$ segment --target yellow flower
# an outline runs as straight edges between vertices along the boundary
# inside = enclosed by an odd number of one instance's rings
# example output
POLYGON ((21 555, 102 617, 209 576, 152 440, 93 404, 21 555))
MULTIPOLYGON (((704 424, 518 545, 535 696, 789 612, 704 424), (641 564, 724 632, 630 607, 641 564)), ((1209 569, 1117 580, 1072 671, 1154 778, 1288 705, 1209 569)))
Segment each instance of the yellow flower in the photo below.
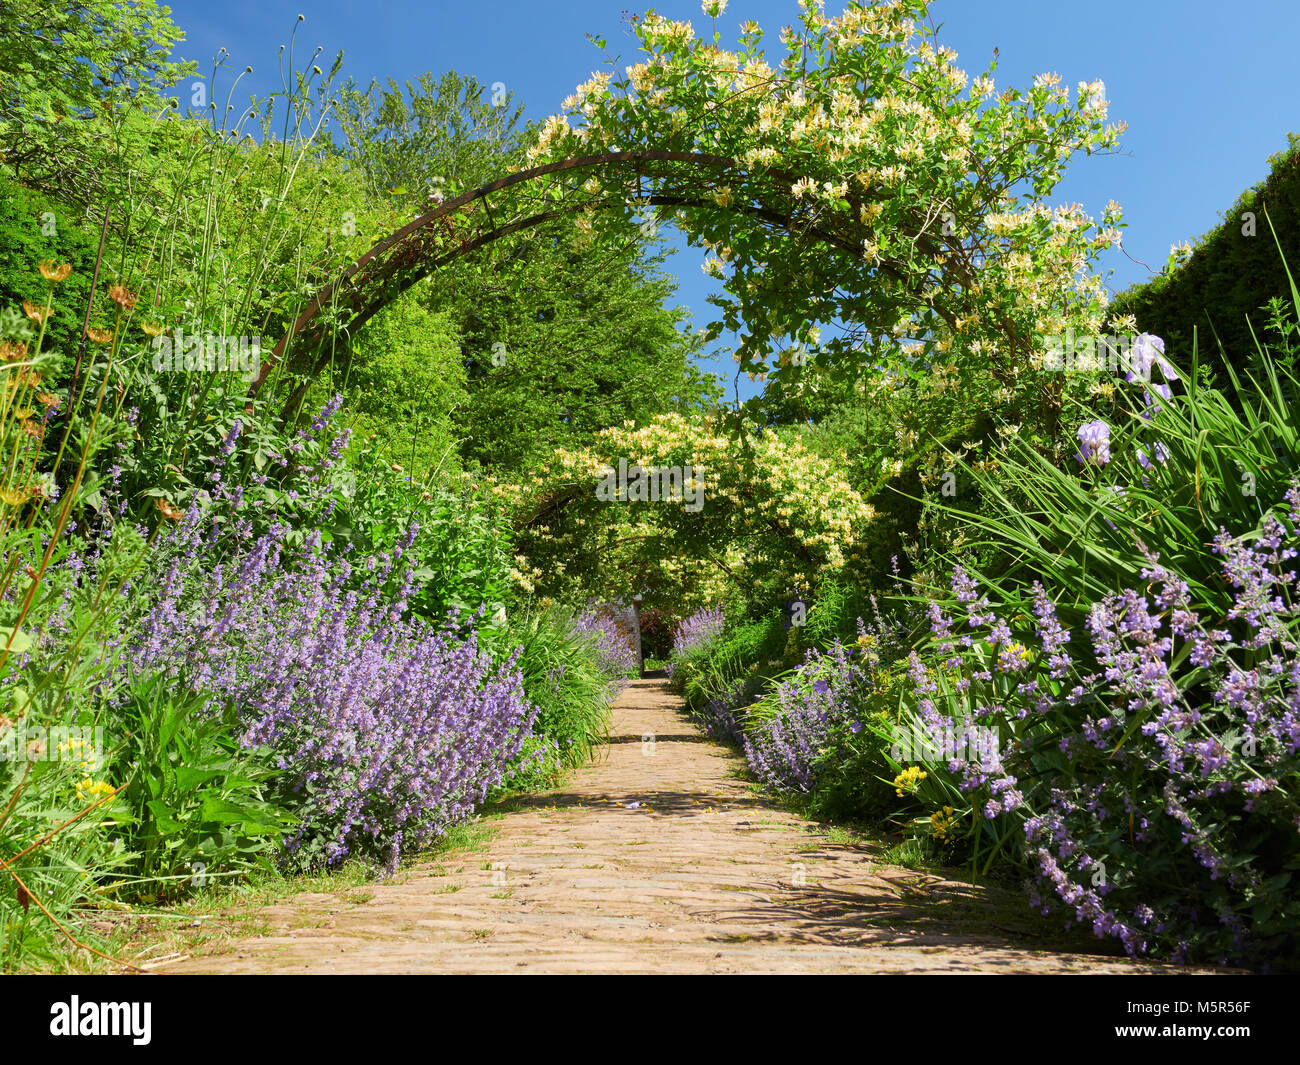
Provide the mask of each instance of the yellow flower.
POLYGON ((41 325, 48 317, 52 310, 47 307, 38 307, 28 300, 23 300, 22 305, 25 315, 30 319, 41 325))
POLYGON ((78 800, 84 804, 90 805, 100 800, 114 791, 112 785, 104 781, 95 781, 87 775, 76 786, 76 793, 78 800))
POLYGON ((951 833, 956 821, 954 809, 950 806, 945 806, 939 810, 936 810, 931 816, 931 834, 933 838, 945 842, 951 840, 951 833))
POLYGON ((911 766, 899 773, 893 781, 898 796, 903 797, 905 793, 914 790, 921 780, 926 779, 928 774, 917 766, 911 766))
POLYGON ((55 266, 52 260, 44 260, 39 265, 39 271, 45 279, 54 283, 61 282, 69 276, 72 269, 71 264, 65 263, 55 266))

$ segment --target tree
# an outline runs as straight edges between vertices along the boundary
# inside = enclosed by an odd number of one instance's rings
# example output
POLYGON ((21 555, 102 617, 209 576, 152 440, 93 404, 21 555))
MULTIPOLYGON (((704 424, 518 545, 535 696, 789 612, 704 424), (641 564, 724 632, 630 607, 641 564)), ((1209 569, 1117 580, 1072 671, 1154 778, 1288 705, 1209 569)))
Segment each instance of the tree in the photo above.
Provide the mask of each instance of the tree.
POLYGON ((435 293, 435 305, 450 312, 459 323, 468 371, 467 430, 461 448, 466 458, 498 471, 528 469, 557 447, 591 442, 602 429, 698 402, 710 386, 689 362, 697 344, 684 327, 683 314, 668 305, 676 286, 657 268, 661 258, 646 256, 634 229, 622 246, 596 253, 576 240, 570 226, 560 222, 558 229, 468 264, 435 293))
POLYGON ((25 185, 47 192, 76 209, 101 208, 121 194, 128 170, 129 143, 145 136, 151 119, 165 109, 163 91, 197 70, 193 64, 171 61, 170 52, 185 36, 171 21, 168 9, 151 0, 0 0, 0 154, 25 185))
POLYGON ((363 437, 372 438, 395 463, 405 466, 418 481, 426 478, 431 470, 456 465, 458 439, 465 429, 456 415, 466 402, 465 371, 457 336, 445 315, 434 314, 425 307, 420 292, 414 292, 391 304, 375 317, 353 343, 348 366, 335 368, 323 390, 344 392, 348 410, 355 416, 354 430, 363 437))
POLYGON ((704 601, 739 595, 761 602, 812 590, 817 580, 852 570, 858 545, 874 527, 878 512, 848 484, 844 454, 819 454, 808 447, 800 430, 768 429, 739 442, 723 431, 719 418, 697 411, 691 414, 664 413, 639 426, 615 426, 600 432, 592 446, 560 450, 522 482, 498 485, 497 493, 513 518, 528 571, 520 575, 533 590, 558 598, 586 586, 629 595, 646 591, 665 602, 704 601))
POLYGON ((523 107, 514 104, 513 94, 489 94, 487 87, 474 78, 450 70, 436 80, 429 72, 404 88, 390 78, 386 90, 373 81, 364 92, 350 79, 340 91, 336 115, 340 135, 332 144, 353 169, 364 174, 369 193, 376 198, 395 197, 417 208, 452 191, 478 186, 520 162, 534 131, 522 121, 523 107))
MULTIPOLYGON (((590 442, 602 428, 699 402, 712 386, 689 363, 697 341, 686 330, 682 314, 669 306, 675 287, 661 269, 662 255, 640 220, 628 220, 606 231, 598 245, 588 227, 561 218, 476 252, 422 286, 427 307, 445 318, 461 343, 467 396, 458 412, 463 459, 502 472, 530 468, 559 446, 590 442)), ((364 93, 350 85, 341 94, 340 138, 333 148, 373 193, 420 211, 444 196, 454 195, 520 168, 537 130, 520 124, 522 111, 508 94, 489 96, 486 85, 451 71, 437 80, 427 74, 402 88, 392 81, 382 94, 374 83, 364 93)), ((456 239, 455 222, 446 222, 448 239, 456 239)))

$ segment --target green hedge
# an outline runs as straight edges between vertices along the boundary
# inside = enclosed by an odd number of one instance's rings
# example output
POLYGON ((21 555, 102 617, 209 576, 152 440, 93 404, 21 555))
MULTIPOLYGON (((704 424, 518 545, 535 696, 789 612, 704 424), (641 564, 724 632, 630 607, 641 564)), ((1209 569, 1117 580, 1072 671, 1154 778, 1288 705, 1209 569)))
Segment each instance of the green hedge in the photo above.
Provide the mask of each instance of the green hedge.
POLYGON ((1288 133, 1289 147, 1270 157, 1271 171, 1264 180, 1243 193, 1226 213, 1223 223, 1197 241, 1190 257, 1180 266, 1120 293, 1112 303, 1113 314, 1133 314, 1140 329, 1164 338, 1167 352, 1175 364, 1189 365, 1195 327, 1202 362, 1212 370, 1221 368, 1225 361, 1215 334, 1233 366, 1242 367, 1256 350, 1247 322, 1248 317, 1259 327, 1265 317, 1258 312, 1275 297, 1291 302, 1291 291, 1279 246, 1291 262, 1300 262, 1300 136, 1288 133), (1255 235, 1246 235, 1249 219, 1242 219, 1248 212, 1254 215, 1255 235))

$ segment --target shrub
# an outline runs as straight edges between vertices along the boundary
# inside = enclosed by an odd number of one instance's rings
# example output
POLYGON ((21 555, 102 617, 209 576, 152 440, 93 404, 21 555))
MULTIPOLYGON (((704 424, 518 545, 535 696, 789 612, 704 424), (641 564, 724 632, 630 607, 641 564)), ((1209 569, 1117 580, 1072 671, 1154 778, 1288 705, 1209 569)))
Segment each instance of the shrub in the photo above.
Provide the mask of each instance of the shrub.
MULTIPOLYGON (((407 596, 408 607, 432 622, 441 622, 453 608, 467 615, 484 609, 483 627, 496 628, 492 619, 508 599, 509 536, 490 516, 481 496, 468 485, 459 488, 441 482, 422 484, 372 446, 352 447, 351 431, 336 425, 342 398, 336 395, 301 429, 284 434, 240 412, 229 421, 213 421, 202 440, 212 466, 206 481, 189 481, 168 493, 150 488, 148 495, 167 495, 183 507, 194 501, 224 531, 263 535, 275 528, 286 546, 297 547, 316 532, 337 551, 368 559, 399 551, 403 559, 402 578, 415 581, 407 596), (410 535, 417 525, 422 535, 410 535)), ((392 580, 384 592, 394 595, 397 586, 392 580)), ((133 459, 123 458, 122 465, 131 472, 133 459)), ((226 548, 235 541, 227 534, 221 542, 226 548)))
MULTIPOLYGON (((790 631, 786 626, 783 612, 778 608, 761 618, 737 622, 726 629, 721 637, 709 645, 705 652, 687 657, 687 676, 684 688, 688 706, 695 709, 704 693, 714 698, 721 689, 731 690, 741 686, 750 697, 772 678, 791 666, 798 656, 787 653, 790 631)), ((742 705, 732 700, 732 706, 742 705)))
POLYGON ((1256 349, 1251 324, 1272 299, 1292 300, 1291 278, 1277 250, 1300 247, 1300 137, 1290 133, 1287 148, 1270 157, 1270 172, 1262 181, 1241 194, 1224 215, 1222 224, 1199 239, 1183 261, 1173 255, 1166 271, 1115 296, 1109 309, 1112 316, 1133 315, 1140 329, 1164 337, 1172 351, 1190 351, 1198 334, 1205 362, 1219 369, 1241 368, 1256 349))
POLYGON ((702 659, 721 637, 726 625, 726 619, 722 610, 706 608, 695 612, 680 622, 674 630, 668 670, 669 677, 679 691, 684 675, 683 671, 692 660, 702 659))
POLYGON ((1300 490, 1287 493, 1289 527, 1271 514, 1256 534, 1235 539, 1222 532, 1213 544, 1233 603, 1225 615, 1193 608, 1186 579, 1151 552, 1139 573, 1142 583, 1093 603, 1084 633, 1063 627, 1046 588, 1036 585, 1032 625, 1010 620, 960 567, 954 574, 952 614, 935 609, 933 643, 925 657, 912 656, 919 724, 936 748, 953 722, 993 731, 979 753, 951 751, 947 766, 997 840, 988 862, 1003 852, 1030 867, 1041 906, 1060 906, 1097 934, 1117 937, 1131 955, 1160 951, 1178 960, 1293 962, 1300 947, 1300 910, 1289 884, 1300 861, 1300 702, 1300 628, 1295 609, 1300 490))
POLYGON ((514 656, 498 664, 454 615, 441 629, 404 612, 413 584, 408 574, 392 600, 380 594, 410 544, 400 544, 391 555, 357 561, 362 587, 346 590, 355 565, 312 537, 299 549, 289 549, 275 532, 252 540, 227 561, 215 562, 208 552, 218 536, 193 511, 166 545, 170 559, 157 595, 127 653, 132 666, 177 676, 193 689, 210 691, 238 710, 245 743, 270 746, 284 772, 282 792, 301 820, 288 840, 284 859, 295 868, 337 863, 350 854, 376 857, 394 869, 402 853, 427 843, 473 812, 519 750, 534 718, 514 656))
POLYGON ((1295 332, 1275 318, 1286 348, 1277 353, 1259 346, 1253 373, 1230 376, 1230 389, 1207 388, 1166 361, 1159 338, 1141 337, 1138 356, 1157 371, 1154 383, 1136 379, 1083 417, 1074 469, 1063 469, 1013 442, 993 467, 966 467, 967 478, 987 504, 982 512, 949 508, 946 516, 978 545, 979 566, 956 565, 949 592, 932 591, 928 649, 912 663, 914 729, 931 737, 926 758, 931 802, 946 788, 954 795, 944 831, 987 869, 1001 858, 1033 873, 1042 905, 1059 907, 1136 953, 1277 963, 1296 947, 1297 916, 1285 893, 1297 859, 1292 728, 1295 649, 1290 534, 1272 501, 1292 499, 1300 452, 1297 382, 1279 363, 1288 360, 1295 332), (936 733, 953 729, 991 734, 996 750, 955 756, 936 733))
POLYGON ((616 696, 625 685, 627 679, 639 671, 640 661, 629 634, 620 625, 615 617, 608 611, 597 610, 584 612, 576 617, 573 624, 574 631, 590 639, 596 652, 598 667, 609 679, 611 697, 616 696))
POLYGON ((121 872, 131 879, 114 891, 129 896, 144 895, 149 901, 221 878, 236 877, 270 865, 292 817, 270 798, 275 770, 269 751, 241 747, 237 739, 241 731, 235 711, 210 709, 211 695, 179 689, 156 675, 132 680, 119 703, 106 713, 108 735, 121 737, 112 754, 108 771, 124 783, 118 799, 130 814, 121 827, 130 858, 121 872))
POLYGON ((608 701, 611 691, 611 676, 606 670, 605 659, 590 634, 577 631, 572 617, 556 607, 525 612, 511 621, 508 640, 513 645, 525 695, 537 711, 532 729, 539 744, 531 746, 531 757, 540 759, 539 750, 546 749, 545 758, 554 761, 556 771, 585 762, 608 730, 608 701))
POLYGON ((857 637, 849 644, 834 638, 826 651, 810 648, 803 662, 782 677, 748 709, 743 745, 750 768, 764 785, 779 791, 799 794, 810 809, 833 817, 878 818, 888 812, 893 789, 886 784, 892 730, 900 700, 898 663, 905 653, 906 633, 902 620, 882 614, 871 596, 870 623, 856 618, 857 637))
MULTIPOLYGON (((762 783, 781 790, 809 793, 817 783, 817 767, 828 747, 835 728, 842 726, 859 731, 856 713, 871 682, 870 667, 854 657, 854 649, 835 642, 828 652, 809 650, 806 661, 749 710, 750 721, 744 740, 744 752, 751 769, 762 783)), ((868 646, 865 628, 862 634, 864 648, 868 646)))

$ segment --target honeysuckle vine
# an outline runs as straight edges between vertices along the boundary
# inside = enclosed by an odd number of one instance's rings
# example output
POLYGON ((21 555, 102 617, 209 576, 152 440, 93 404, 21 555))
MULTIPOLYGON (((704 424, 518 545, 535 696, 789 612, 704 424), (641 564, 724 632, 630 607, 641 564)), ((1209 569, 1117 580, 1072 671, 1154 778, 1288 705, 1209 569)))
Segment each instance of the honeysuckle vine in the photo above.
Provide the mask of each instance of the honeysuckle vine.
MULTIPOLYGON (((1107 298, 1093 265, 1099 252, 1119 242, 1120 208, 1112 201, 1096 221, 1075 204, 1052 208, 1045 204, 1071 156, 1114 148, 1123 125, 1107 125, 1104 85, 1096 81, 1067 88, 1056 74, 1044 73, 1027 89, 996 88, 995 65, 971 81, 928 23, 926 0, 848 5, 839 18, 826 17, 819 3, 802 0, 799 20, 780 34, 785 56, 769 63, 760 26, 748 20, 733 51, 720 47, 720 35, 697 36, 693 26, 651 13, 632 22, 645 59, 593 75, 545 125, 531 155, 538 164, 599 151, 657 150, 702 153, 739 162, 733 172, 696 174, 711 203, 667 211, 692 239, 715 252, 705 268, 724 280, 721 325, 743 331, 735 354, 742 370, 782 382, 797 377, 808 363, 851 370, 916 351, 971 376, 990 371, 1001 384, 1035 388, 1049 417, 1060 397, 1060 376, 1036 377, 1043 334, 1101 329, 1107 298), (812 347, 806 360, 779 355, 793 343, 811 344, 817 324, 840 323, 842 333, 812 347)), ((635 213, 665 188, 687 181, 680 168, 653 181, 591 178, 584 187, 635 213)), ((599 230, 599 215, 581 223, 599 230)))
POLYGON ((796 432, 770 430, 739 443, 713 426, 669 412, 642 426, 614 426, 600 432, 591 448, 560 449, 523 484, 498 483, 494 492, 513 517, 531 561, 515 575, 528 591, 542 586, 554 592, 580 573, 578 566, 600 569, 610 581, 644 581, 646 560, 655 557, 660 578, 670 584, 690 572, 711 571, 735 589, 763 586, 810 589, 818 573, 838 572, 847 565, 878 513, 846 481, 843 465, 810 450, 796 432), (696 496, 698 508, 686 506, 683 498, 648 501, 602 501, 596 492, 602 478, 621 463, 648 470, 678 469, 696 496), (663 548, 657 552, 647 550, 647 541, 663 548))
POLYGON ((928 0, 849 5, 837 19, 804 0, 798 22, 780 33, 784 55, 769 63, 760 26, 746 21, 734 51, 654 12, 631 22, 645 58, 594 73, 543 126, 529 153, 530 166, 447 200, 381 241, 317 293, 263 368, 254 392, 290 344, 325 345, 310 366, 329 359, 331 331, 352 332, 417 279, 494 241, 568 216, 593 245, 602 238, 603 219, 659 216, 714 253, 704 267, 725 282, 710 340, 727 327, 740 335, 735 356, 742 372, 794 387, 811 368, 852 376, 885 362, 907 370, 919 355, 946 372, 1012 390, 1031 414, 1026 430, 1054 438, 1065 381, 1041 370, 1044 335, 1100 332, 1108 301, 1095 260, 1120 240, 1121 208, 1112 200, 1096 220, 1077 204, 1047 205, 1070 157, 1113 149, 1124 126, 1108 123, 1104 85, 1096 80, 1068 88, 1055 73, 1042 73, 1027 89, 996 87, 996 61, 972 80, 928 23, 928 0), (821 342, 818 326, 832 326, 837 333, 821 342))

